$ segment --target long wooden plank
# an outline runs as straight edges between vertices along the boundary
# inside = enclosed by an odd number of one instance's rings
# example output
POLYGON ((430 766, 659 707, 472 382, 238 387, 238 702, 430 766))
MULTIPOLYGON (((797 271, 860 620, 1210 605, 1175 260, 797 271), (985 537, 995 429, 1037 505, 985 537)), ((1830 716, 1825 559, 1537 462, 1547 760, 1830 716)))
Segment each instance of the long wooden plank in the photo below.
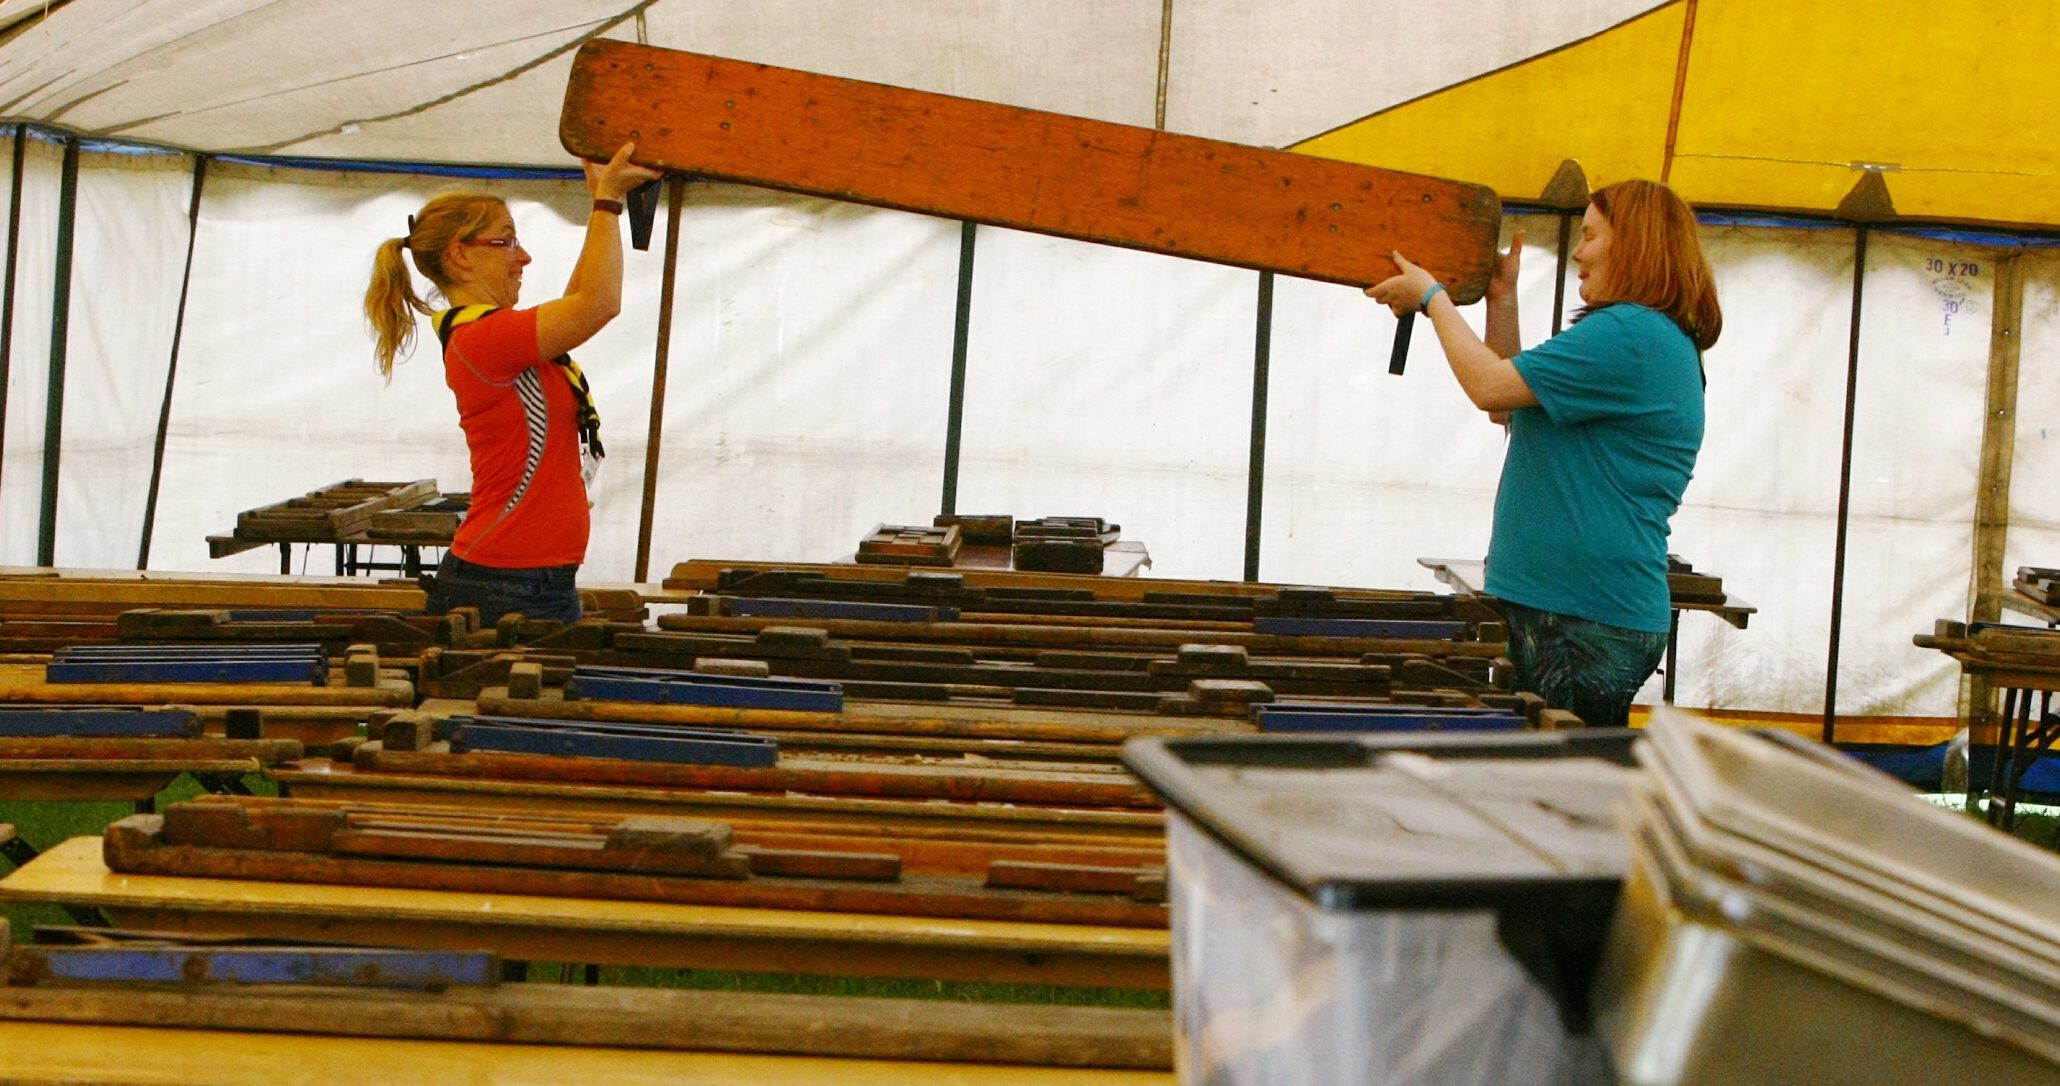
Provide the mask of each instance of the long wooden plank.
POLYGON ((360 773, 350 764, 311 759, 267 769, 265 773, 299 798, 460 807, 490 805, 499 810, 548 813, 687 815, 736 821, 791 819, 807 826, 949 839, 962 833, 1015 841, 1096 843, 1106 839, 1155 843, 1163 839, 1163 812, 1134 809, 1031 807, 1002 803, 953 803, 861 797, 703 791, 695 789, 529 780, 500 780, 380 771, 360 773))
POLYGON ((898 764, 881 759, 783 759, 777 767, 761 769, 479 753, 462 754, 386 751, 376 742, 367 742, 354 752, 359 771, 390 771, 499 779, 538 779, 613 784, 689 787, 723 790, 1051 804, 1078 807, 1156 808, 1157 801, 1128 775, 1079 771, 1043 772, 964 768, 940 769, 919 764, 898 764))
POLYGON ((340 680, 325 686, 266 683, 44 683, 41 666, 0 663, 0 704, 145 705, 271 705, 405 707, 414 704, 414 684, 403 679, 381 677, 374 687, 350 687, 340 680))
POLYGON ((942 874, 912 875, 891 883, 769 876, 745 880, 520 866, 492 862, 436 863, 341 854, 168 843, 162 816, 135 815, 110 825, 103 842, 106 867, 120 873, 571 898, 1021 922, 1153 928, 1167 924, 1166 909, 1102 894, 1025 891, 993 887, 942 874))
POLYGON ((505 686, 484 690, 477 699, 480 712, 608 722, 654 722, 777 730, 868 733, 972 739, 1118 744, 1138 735, 1246 734, 1254 730, 1241 719, 1184 717, 1144 713, 1124 714, 1062 708, 905 702, 853 702, 840 714, 808 713, 695 706, 647 705, 507 697, 505 686))
MULTIPOLYGON (((832 638, 1061 649, 1176 650, 1182 645, 1199 641, 1245 646, 1251 654, 1356 657, 1369 652, 1410 653, 1432 656, 1495 658, 1507 652, 1505 642, 1280 635, 1221 630, 1201 631, 1180 627, 1128 628, 1060 624, 944 622, 936 623, 881 623, 844 619, 795 619, 666 614, 656 620, 661 632, 755 635, 767 627, 802 625, 827 632, 832 638)), ((649 635, 628 635, 617 639, 618 646, 634 650, 662 651, 664 642, 649 635)))
MULTIPOLYGON (((1165 866, 1163 841, 1076 832, 1033 835, 1005 827, 848 825, 803 818, 748 817, 729 821, 666 819, 660 823, 700 828, 700 836, 685 840, 686 845, 702 844, 711 859, 733 844, 744 851, 866 853, 892 852, 906 872, 985 877, 994 862, 1126 867, 1165 866)), ((341 811, 345 819, 336 832, 436 834, 451 838, 522 841, 560 838, 601 850, 624 822, 619 818, 582 817, 575 811, 526 811, 503 806, 462 808, 355 800, 345 803, 296 797, 290 801, 261 797, 203 796, 166 809, 168 819, 201 808, 243 808, 254 813, 261 827, 271 811, 341 811)), ((368 850, 332 837, 330 845, 339 851, 364 853, 368 850)), ((224 839, 238 837, 251 823, 228 822, 224 839)), ((761 867, 754 856, 751 874, 777 873, 761 867)), ((213 819, 202 819, 197 830, 208 831, 213 819)), ((460 858, 457 844, 442 858, 460 858)), ((423 855, 411 847, 406 855, 423 855)), ((568 866, 590 866, 583 860, 568 866)))
POLYGON ((642 164, 734 181, 1363 287, 1395 273, 1390 252, 1407 252, 1465 304, 1483 297, 1495 258, 1501 205, 1489 188, 1333 160, 618 41, 594 40, 576 54, 561 116, 561 143, 575 155, 601 161, 632 139, 642 164))
MULTIPOLYGON (((804 1056, 1016 1064, 1043 1067, 1170 1068, 1172 1028, 1168 1011, 1124 1008, 1012 1005, 1002 1014, 992 1005, 920 1000, 520 983, 491 989, 380 993, 376 998, 349 992, 254 992, 222 987, 179 990, 15 988, 0 1003, 0 1019, 324 1035, 699 1051, 749 1052, 804 1056)), ((211 1045, 219 1042, 202 1034, 195 1041, 211 1045)))
POLYGON ((0 760, 44 759, 70 761, 113 760, 152 760, 185 761, 256 759, 266 765, 296 759, 303 755, 303 745, 295 740, 274 738, 245 740, 196 736, 183 738, 55 737, 0 737, 0 760))
MULTIPOLYGON (((1116 578, 1092 575, 1041 573, 996 569, 953 569, 966 588, 993 589, 1056 589, 1091 592, 1095 599, 1144 600, 1147 595, 1176 594, 1274 598, 1284 586, 1279 583, 1157 578, 1116 578)), ((723 572, 733 570, 757 572, 790 570, 834 580, 904 582, 909 571, 894 568, 833 563, 782 562, 753 559, 690 559, 676 563, 662 584, 666 590, 689 595, 669 602, 683 602, 695 592, 717 592, 723 572)), ((1424 591, 1335 587, 1330 590, 1338 600, 1381 600, 1425 597, 1424 591)), ((1497 614, 1484 606, 1479 617, 1494 619, 1497 614)))
MULTIPOLYGON (((1052 1067, 849 1057, 795 1056, 748 1052, 643 1050, 595 1044, 486 1044, 475 1041, 285 1034, 260 1030, 162 1028, 149 1025, 106 1026, 83 1022, 0 1022, 0 1049, 9 1053, 8 1081, 16 1086, 57 1086, 120 1082, 130 1086, 189 1086, 201 1073, 211 1086, 278 1086, 285 1068, 298 1086, 360 1086, 364 1082, 419 1083, 491 1082, 503 1086, 552 1086, 573 1082, 598 1086, 664 1083, 668 1086, 736 1086, 741 1083, 777 1083, 783 1086, 1048 1086, 1056 1079, 1070 1086, 1174 1086, 1171 1071, 1140 1069, 1069 1069, 1056 1073, 1052 1067)), ((691 1035, 692 1023, 674 1028, 691 1035)))
POLYGON ((422 610, 427 595, 418 587, 377 582, 362 578, 354 583, 335 578, 295 578, 275 576, 240 576, 157 575, 128 577, 104 574, 99 571, 28 577, 0 570, 0 603, 85 603, 109 614, 136 607, 235 607, 318 608, 329 607, 414 612, 422 610))

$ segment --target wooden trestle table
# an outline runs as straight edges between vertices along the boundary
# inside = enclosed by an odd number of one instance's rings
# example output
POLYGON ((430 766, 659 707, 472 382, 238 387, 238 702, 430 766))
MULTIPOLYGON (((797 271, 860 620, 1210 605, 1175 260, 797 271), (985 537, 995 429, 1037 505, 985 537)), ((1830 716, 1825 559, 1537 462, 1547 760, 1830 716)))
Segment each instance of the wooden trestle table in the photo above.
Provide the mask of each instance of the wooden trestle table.
POLYGON ((0 1021, 0 1053, 5 1053, 5 1081, 33 1086, 70 1086, 84 1082, 176 1086, 202 1081, 218 1086, 274 1086, 287 1081, 306 1086, 359 1086, 364 1083, 494 1083, 500 1086, 657 1086, 758 1086, 775 1083, 805 1086, 1028 1086, 1061 1082, 1067 1086, 1171 1086, 1175 1077, 1169 1072, 1077 1069, 890 1060, 642 1050, 578 1046, 313 1036, 291 1034, 0 1021))
POLYGON ((96 907, 120 927, 197 934, 245 934, 277 938, 452 949, 484 949, 515 960, 1153 989, 1169 987, 1169 932, 1163 930, 906 917, 125 874, 111 872, 103 862, 101 837, 71 838, 0 880, 0 904, 51 903, 96 907))

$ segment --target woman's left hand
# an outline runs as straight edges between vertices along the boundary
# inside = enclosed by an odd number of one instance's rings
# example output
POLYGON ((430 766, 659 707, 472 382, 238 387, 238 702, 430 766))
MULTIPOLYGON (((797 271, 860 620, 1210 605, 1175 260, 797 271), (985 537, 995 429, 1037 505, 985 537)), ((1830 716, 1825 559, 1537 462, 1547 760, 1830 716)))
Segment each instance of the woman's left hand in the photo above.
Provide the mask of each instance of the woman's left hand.
POLYGON ((628 192, 647 182, 661 179, 663 173, 637 165, 629 160, 636 144, 630 142, 621 146, 607 163, 598 165, 589 161, 582 161, 588 187, 593 196, 598 199, 623 200, 628 192))
POLYGON ((1416 312, 1424 295, 1437 282, 1428 272, 1412 263, 1399 253, 1392 253, 1391 258, 1401 272, 1368 288, 1364 292, 1367 296, 1387 306, 1398 316, 1416 312))

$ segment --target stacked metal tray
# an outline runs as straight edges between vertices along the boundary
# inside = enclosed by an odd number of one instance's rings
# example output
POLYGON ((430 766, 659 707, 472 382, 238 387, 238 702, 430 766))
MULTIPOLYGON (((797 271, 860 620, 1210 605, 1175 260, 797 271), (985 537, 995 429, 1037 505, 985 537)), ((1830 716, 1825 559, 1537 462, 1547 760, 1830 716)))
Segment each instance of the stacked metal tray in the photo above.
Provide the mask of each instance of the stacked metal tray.
POLYGON ((1596 989, 1597 1020, 1615 1055, 1620 1082, 1634 1086, 1720 1086, 1777 1081, 1884 1086, 1946 1082, 2060 1083, 2060 858, 1914 796, 1898 782, 1820 746, 1780 734, 1740 732, 1661 709, 1637 751, 1644 772, 1628 789, 1621 818, 1631 842, 1631 863, 1596 989))

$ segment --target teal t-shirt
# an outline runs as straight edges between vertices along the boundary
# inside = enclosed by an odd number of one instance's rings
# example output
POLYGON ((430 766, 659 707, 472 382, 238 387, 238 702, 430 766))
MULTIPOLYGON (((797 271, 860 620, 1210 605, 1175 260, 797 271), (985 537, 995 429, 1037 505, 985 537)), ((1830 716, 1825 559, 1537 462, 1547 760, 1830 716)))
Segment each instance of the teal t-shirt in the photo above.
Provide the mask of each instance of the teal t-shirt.
POLYGON ((1671 615, 1666 563, 1669 523, 1691 477, 1704 432, 1703 380, 1699 352, 1689 338, 1665 315, 1637 304, 1620 303, 1593 310, 1566 331, 1512 359, 1539 404, 1511 413, 1511 436, 1496 500, 1486 579, 1487 592, 1518 604, 1640 631, 1667 632, 1671 615))

